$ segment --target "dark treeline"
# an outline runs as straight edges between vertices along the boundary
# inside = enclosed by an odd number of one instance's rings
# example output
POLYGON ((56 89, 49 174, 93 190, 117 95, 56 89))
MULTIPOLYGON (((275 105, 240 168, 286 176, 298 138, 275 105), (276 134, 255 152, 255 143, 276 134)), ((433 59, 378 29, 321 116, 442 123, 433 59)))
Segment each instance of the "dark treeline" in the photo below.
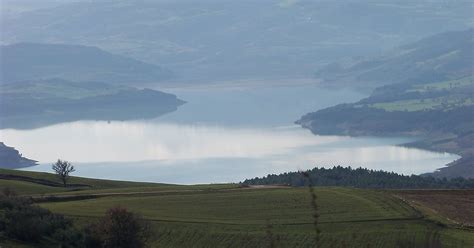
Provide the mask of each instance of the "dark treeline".
MULTIPOLYGON (((442 179, 425 176, 419 176, 415 175, 407 176, 392 172, 388 172, 380 170, 371 170, 363 168, 354 169, 350 167, 336 166, 328 169, 322 168, 316 168, 306 171, 311 181, 312 185, 317 186, 343 186, 363 188, 410 189, 470 189, 474 188, 474 179, 457 178, 449 179, 444 178, 442 179)), ((309 180, 303 176, 303 172, 290 172, 277 175, 273 174, 260 178, 248 179, 242 182, 243 185, 271 185, 276 184, 280 185, 301 186, 308 186, 309 180)))

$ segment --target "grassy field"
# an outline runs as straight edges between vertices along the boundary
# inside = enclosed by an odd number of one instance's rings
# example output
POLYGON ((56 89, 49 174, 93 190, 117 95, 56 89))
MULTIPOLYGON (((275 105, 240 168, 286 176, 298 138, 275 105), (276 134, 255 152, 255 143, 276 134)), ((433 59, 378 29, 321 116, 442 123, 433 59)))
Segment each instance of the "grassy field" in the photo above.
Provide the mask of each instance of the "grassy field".
MULTIPOLYGON (((18 180, 0 180, 0 188, 11 187, 25 195, 40 197, 53 195, 58 198, 53 202, 40 202, 40 206, 75 219, 77 225, 81 226, 97 219, 110 207, 122 206, 140 214, 152 224, 154 236, 150 247, 269 247, 270 239, 279 247, 313 247, 315 234, 312 215, 314 211, 310 204, 311 196, 306 188, 272 187, 248 188, 232 184, 187 186, 113 181, 78 178, 73 178, 71 182, 87 185, 74 189, 47 186, 35 183, 18 180), (76 195, 85 195, 91 198, 67 198, 76 195)), ((321 235, 321 247, 422 247, 427 241, 440 239, 445 247, 474 247, 474 232, 442 224, 425 216, 424 212, 411 206, 404 200, 399 198, 401 192, 322 187, 316 189, 321 235)), ((0 174, 12 174, 51 180, 58 180, 51 174, 2 170, 0 174)), ((8 243, 14 248, 18 243, 8 243)))
POLYGON ((458 88, 462 88, 474 84, 474 77, 470 76, 469 76, 458 79, 438 82, 423 84, 414 84, 411 88, 406 91, 409 92, 424 92, 438 90, 448 90, 458 88))
MULTIPOLYGON (((460 79, 422 84, 414 84, 402 91, 404 94, 419 93, 419 94, 412 94, 410 98, 402 98, 404 99, 385 102, 379 102, 368 105, 373 108, 382 109, 386 111, 417 111, 439 109, 448 110, 454 108, 465 106, 470 106, 474 105, 474 98, 471 93, 472 93, 474 86, 474 79, 471 75, 460 79), (433 94, 432 97, 420 97, 420 94, 433 94)), ((399 94, 401 92, 393 92, 399 94)))
POLYGON ((405 100, 389 102, 384 102, 372 104, 369 106, 374 108, 383 109, 386 111, 417 111, 437 109, 451 109, 457 107, 474 105, 474 97, 471 98, 457 99, 454 97, 442 97, 438 98, 432 98, 420 100, 421 99, 411 100, 405 100))

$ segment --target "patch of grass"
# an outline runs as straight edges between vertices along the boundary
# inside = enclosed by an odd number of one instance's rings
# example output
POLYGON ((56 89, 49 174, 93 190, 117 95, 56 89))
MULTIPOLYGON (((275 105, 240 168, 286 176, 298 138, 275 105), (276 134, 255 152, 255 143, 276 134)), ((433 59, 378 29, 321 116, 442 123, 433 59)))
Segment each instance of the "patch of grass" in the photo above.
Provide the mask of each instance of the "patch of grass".
POLYGON ((437 109, 441 108, 445 110, 451 109, 457 107, 474 105, 474 98, 464 98, 462 99, 446 97, 441 97, 437 98, 419 99, 408 100, 404 100, 388 102, 382 102, 369 105, 374 108, 383 109, 390 112, 393 111, 417 111, 437 109))
MULTIPOLYGON (((210 191, 226 189, 233 189, 239 186, 235 184, 226 184, 188 185, 180 185, 153 183, 134 182, 96 179, 77 177, 72 176, 67 183, 86 185, 85 187, 55 187, 44 185, 37 183, 29 182, 18 180, 10 180, 0 179, 0 190, 8 187, 15 190, 19 195, 29 195, 37 197, 41 196, 54 195, 58 197, 68 195, 85 195, 98 194, 102 195, 113 194, 119 194, 123 195, 132 194, 147 194, 155 192, 163 192, 180 190, 181 191, 210 191)), ((0 175, 11 175, 46 180, 58 183, 61 183, 59 178, 55 174, 49 173, 24 171, 5 169, 0 169, 0 175)))
MULTIPOLYGON (((136 187, 150 187, 173 186, 168 184, 133 182, 124 181, 106 180, 77 177, 72 176, 67 183, 86 185, 89 187, 72 188, 56 187, 47 186, 37 183, 25 182, 18 180, 0 180, 0 189, 2 188, 9 187, 14 189, 18 188, 18 193, 23 194, 34 194, 49 193, 66 192, 80 190, 98 190, 107 189, 128 188, 129 191, 136 187)), ((26 177, 34 179, 41 179, 57 183, 61 183, 61 182, 57 175, 51 173, 23 171, 6 169, 0 169, 0 175, 10 175, 26 177)))
POLYGON ((411 88, 406 91, 409 92, 421 92, 421 93, 430 91, 443 90, 450 90, 452 89, 465 87, 474 84, 474 77, 470 76, 469 76, 467 77, 466 77, 454 80, 450 80, 425 84, 413 84, 411 88))
MULTIPOLYGON (((447 110, 458 107, 474 105, 474 97, 468 93, 473 91, 474 83, 474 77, 470 76, 464 78, 424 84, 413 84, 402 90, 404 95, 413 96, 408 98, 403 97, 399 100, 395 100, 386 102, 378 102, 368 105, 371 107, 381 109, 388 111, 417 111, 438 109, 447 110), (411 93, 420 93, 414 95, 411 93)), ((394 94, 399 94, 401 93, 395 90, 394 94)))
POLYGON ((7 188, 14 189, 17 194, 23 195, 52 193, 61 192, 65 190, 64 188, 47 186, 29 182, 26 182, 14 180, 6 180, 0 179, 0 189, 7 188))

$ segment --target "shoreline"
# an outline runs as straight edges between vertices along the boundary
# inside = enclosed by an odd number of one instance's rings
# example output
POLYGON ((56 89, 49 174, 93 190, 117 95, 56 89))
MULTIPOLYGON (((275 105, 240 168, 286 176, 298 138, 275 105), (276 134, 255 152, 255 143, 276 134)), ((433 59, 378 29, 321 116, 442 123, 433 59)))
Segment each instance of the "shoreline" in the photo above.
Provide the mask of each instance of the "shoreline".
MULTIPOLYGON (((418 174, 424 176, 422 175, 437 177, 450 177, 450 178, 458 176, 452 176, 453 165, 457 167, 455 168, 462 167, 463 168, 470 165, 470 163, 474 162, 474 155, 467 154, 463 154, 463 149, 458 149, 454 150, 444 149, 434 146, 431 141, 441 137, 432 136, 432 137, 419 135, 399 134, 392 134, 388 133, 382 134, 371 134, 370 132, 346 133, 342 132, 322 133, 316 131, 312 129, 308 126, 301 123, 295 122, 303 128, 310 130, 313 135, 347 135, 351 137, 371 137, 380 138, 401 137, 412 138, 416 139, 412 142, 405 143, 394 145, 396 146, 408 148, 413 148, 439 153, 446 153, 460 157, 444 165, 444 167, 437 168, 435 171, 418 174), (447 173, 446 170, 450 170, 447 173)), ((345 132, 349 132, 346 129, 345 132)))

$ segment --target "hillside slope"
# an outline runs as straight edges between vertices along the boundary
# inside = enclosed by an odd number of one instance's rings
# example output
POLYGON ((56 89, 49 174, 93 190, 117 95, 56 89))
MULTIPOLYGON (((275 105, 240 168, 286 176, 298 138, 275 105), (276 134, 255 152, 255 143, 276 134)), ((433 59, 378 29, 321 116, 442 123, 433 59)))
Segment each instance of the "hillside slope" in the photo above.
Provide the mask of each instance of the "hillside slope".
POLYGON ((153 118, 174 111, 181 105, 185 103, 174 95, 155 90, 112 85, 98 82, 75 82, 58 79, 50 79, 48 80, 33 80, 0 85, 0 111, 2 115, 0 122, 0 128, 34 128, 64 122, 80 120, 123 120, 153 118))
POLYGON ((422 83, 440 81, 459 78, 469 74, 474 70, 474 29, 446 32, 431 36, 420 40, 397 48, 389 52, 382 56, 376 57, 363 58, 350 61, 343 61, 331 64, 320 70, 316 73, 316 77, 323 79, 327 85, 335 87, 343 85, 358 88, 365 88, 369 89, 383 85, 401 83, 422 83))
POLYGON ((31 166, 36 165, 36 161, 26 158, 15 149, 11 147, 6 146, 3 142, 0 142, 0 168, 18 168, 31 166))
POLYGON ((146 82, 154 82, 171 77, 171 72, 158 66, 121 56, 109 53, 94 47, 76 45, 54 44, 19 43, 17 44, 0 46, 0 60, 1 76, 0 83, 9 83, 28 80, 58 78, 74 81, 97 81, 106 82, 114 84, 124 84, 131 85, 146 82))
POLYGON ((391 85, 377 88, 371 96, 356 103, 339 105, 307 114, 300 119, 297 123, 317 134, 343 134, 357 136, 365 135, 388 136, 416 136, 420 140, 406 145, 459 154, 463 157, 448 167, 442 169, 432 175, 443 177, 474 177, 474 80, 471 75, 454 80, 422 84, 405 84, 391 85))

